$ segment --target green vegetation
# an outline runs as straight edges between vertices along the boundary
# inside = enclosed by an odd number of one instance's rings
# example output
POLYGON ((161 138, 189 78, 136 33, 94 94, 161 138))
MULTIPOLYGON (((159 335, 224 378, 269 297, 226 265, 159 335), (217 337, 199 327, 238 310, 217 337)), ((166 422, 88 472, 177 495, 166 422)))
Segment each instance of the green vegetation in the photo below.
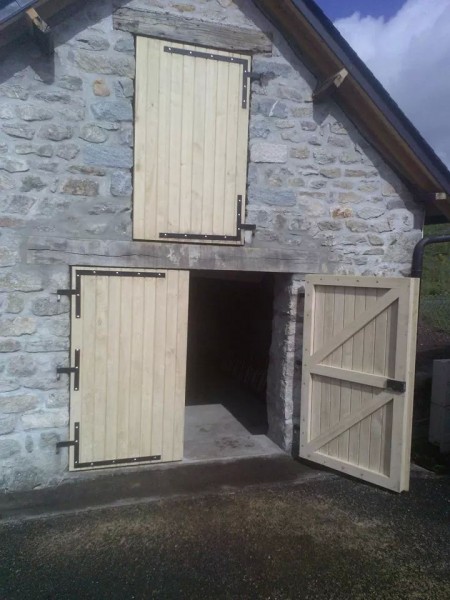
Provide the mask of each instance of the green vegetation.
MULTIPOLYGON (((450 243, 428 246, 425 252, 423 276, 421 292, 421 315, 426 322, 440 330, 450 332, 450 243)), ((434 225, 425 227, 425 236, 440 235, 450 233, 450 224, 448 225, 434 225)))

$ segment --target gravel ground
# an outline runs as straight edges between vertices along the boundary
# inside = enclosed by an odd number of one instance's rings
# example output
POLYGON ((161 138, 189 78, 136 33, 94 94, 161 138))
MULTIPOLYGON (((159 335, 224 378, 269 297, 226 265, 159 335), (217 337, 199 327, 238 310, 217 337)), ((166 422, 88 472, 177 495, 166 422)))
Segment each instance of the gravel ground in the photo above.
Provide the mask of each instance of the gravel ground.
POLYGON ((450 480, 414 472, 410 494, 395 495, 358 482, 328 474, 302 481, 245 488, 221 493, 197 494, 174 499, 168 498, 146 503, 4 523, 0 529, 0 596, 1 600, 80 599, 275 599, 450 599, 450 480))

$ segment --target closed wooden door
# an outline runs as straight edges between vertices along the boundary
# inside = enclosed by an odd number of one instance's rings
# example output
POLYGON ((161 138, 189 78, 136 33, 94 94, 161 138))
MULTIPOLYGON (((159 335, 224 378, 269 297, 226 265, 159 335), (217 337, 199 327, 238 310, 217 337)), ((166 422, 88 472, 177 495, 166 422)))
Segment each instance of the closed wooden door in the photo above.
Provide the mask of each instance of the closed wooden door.
POLYGON ((415 279, 356 277, 309 276, 306 284, 301 419, 300 456, 307 459, 398 492, 409 489, 410 454, 419 281, 415 279))
POLYGON ((181 460, 183 455, 183 434, 189 273, 182 271, 161 271, 130 269, 95 269, 79 267, 72 269, 72 279, 76 294, 72 303, 71 326, 71 360, 78 368, 71 380, 70 419, 70 431, 74 444, 70 451, 70 469, 75 470, 135 464, 181 460))
POLYGON ((196 243, 243 244, 242 232, 245 216, 249 99, 249 80, 247 76, 252 61, 249 56, 137 36, 134 193, 133 234, 135 239, 196 243))

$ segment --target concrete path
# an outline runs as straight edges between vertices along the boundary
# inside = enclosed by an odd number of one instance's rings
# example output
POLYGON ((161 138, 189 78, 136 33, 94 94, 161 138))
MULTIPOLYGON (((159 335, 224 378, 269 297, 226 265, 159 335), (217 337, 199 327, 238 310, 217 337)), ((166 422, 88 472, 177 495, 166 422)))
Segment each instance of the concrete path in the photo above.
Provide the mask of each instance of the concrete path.
POLYGON ((283 456, 234 462, 221 465, 194 465, 145 473, 112 477, 44 491, 33 494, 2 498, 0 508, 4 520, 0 528, 0 596, 1 600, 79 599, 276 599, 450 599, 450 480, 413 471, 411 493, 397 495, 324 472, 314 471, 283 456), (105 508, 108 498, 115 506, 105 508))

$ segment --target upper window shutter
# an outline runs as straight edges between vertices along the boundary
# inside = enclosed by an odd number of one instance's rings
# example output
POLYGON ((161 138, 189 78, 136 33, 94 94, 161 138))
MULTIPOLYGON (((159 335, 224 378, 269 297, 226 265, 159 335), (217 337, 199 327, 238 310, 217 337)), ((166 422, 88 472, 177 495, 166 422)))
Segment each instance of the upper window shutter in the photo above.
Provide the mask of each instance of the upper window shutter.
POLYGON ((249 56, 142 37, 137 37, 134 204, 133 219, 134 239, 236 244, 244 243, 240 225, 244 222, 247 164, 249 87, 246 72, 252 69, 249 56))

